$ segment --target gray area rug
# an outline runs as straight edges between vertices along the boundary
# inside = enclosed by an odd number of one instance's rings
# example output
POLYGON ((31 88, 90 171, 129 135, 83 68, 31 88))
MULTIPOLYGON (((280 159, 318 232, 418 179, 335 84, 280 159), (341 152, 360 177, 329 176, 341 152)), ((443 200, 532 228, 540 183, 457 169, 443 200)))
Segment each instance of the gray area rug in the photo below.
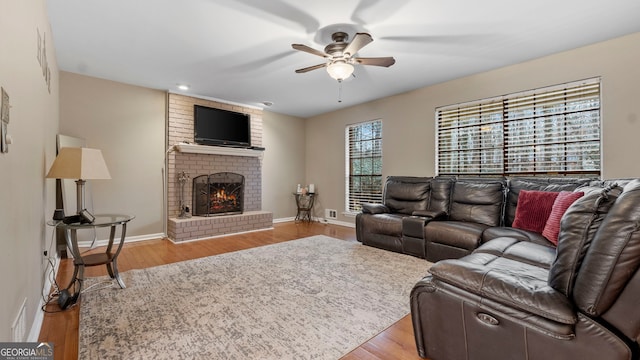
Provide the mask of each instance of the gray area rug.
MULTIPOLYGON (((424 260, 347 241, 321 235, 183 262, 121 273, 127 289, 94 287, 83 294, 80 315, 79 359, 338 359, 409 313, 409 293, 414 284, 425 275, 430 264, 424 260)), ((110 279, 106 277, 86 278, 85 287, 110 279)))

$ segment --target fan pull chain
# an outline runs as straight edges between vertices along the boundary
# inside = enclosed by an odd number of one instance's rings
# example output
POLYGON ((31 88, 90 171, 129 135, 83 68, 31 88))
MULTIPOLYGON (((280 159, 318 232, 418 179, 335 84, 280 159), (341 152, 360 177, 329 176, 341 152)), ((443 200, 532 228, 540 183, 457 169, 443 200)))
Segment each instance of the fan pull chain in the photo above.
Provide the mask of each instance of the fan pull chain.
POLYGON ((338 102, 339 103, 343 102, 342 101, 342 81, 340 80, 338 80, 339 84, 338 102))

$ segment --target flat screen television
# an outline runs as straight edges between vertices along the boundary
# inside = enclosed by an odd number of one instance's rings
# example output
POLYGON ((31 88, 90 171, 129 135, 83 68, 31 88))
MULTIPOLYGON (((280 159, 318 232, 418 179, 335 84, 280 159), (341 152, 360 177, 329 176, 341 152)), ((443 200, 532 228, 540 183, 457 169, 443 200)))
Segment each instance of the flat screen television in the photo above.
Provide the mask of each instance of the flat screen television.
POLYGON ((251 147, 250 117, 248 114, 241 113, 220 109, 207 107, 198 105, 194 105, 194 140, 196 144, 207 145, 229 146, 242 147, 251 147))

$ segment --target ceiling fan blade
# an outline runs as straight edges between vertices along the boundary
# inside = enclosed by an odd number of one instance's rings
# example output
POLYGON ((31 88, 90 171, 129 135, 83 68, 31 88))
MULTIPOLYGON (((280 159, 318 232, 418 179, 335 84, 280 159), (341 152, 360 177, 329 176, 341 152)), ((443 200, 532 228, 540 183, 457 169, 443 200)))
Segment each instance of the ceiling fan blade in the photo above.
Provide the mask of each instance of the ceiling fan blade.
POLYGON ((366 33, 356 33, 353 39, 342 52, 347 56, 352 56, 358 52, 362 48, 368 44, 373 41, 373 39, 370 34, 366 33))
POLYGON ((327 66, 326 62, 322 64, 320 64, 303 68, 295 70, 296 73, 305 73, 314 70, 322 68, 327 66))
POLYGON ((229 66, 229 69, 233 70, 246 72, 257 71, 262 71, 265 67, 270 66, 275 66, 279 60, 281 60, 295 53, 294 51, 288 51, 275 54, 262 58, 256 59, 252 61, 244 63, 240 63, 233 65, 229 66))
POLYGON ((394 64, 395 64, 395 59, 392 57, 378 57, 374 58, 355 58, 354 60, 358 63, 364 65, 368 65, 379 66, 388 67, 394 64))
POLYGON ((392 1, 374 0, 360 0, 360 1, 351 17, 351 20, 358 24, 367 25, 377 24, 388 19, 406 5, 411 0, 396 0, 392 1))
POLYGON ((300 44, 292 44, 293 49, 305 52, 322 57, 328 57, 326 56, 328 55, 321 51, 312 48, 306 45, 300 44))
POLYGON ((229 7, 238 8, 243 12, 253 15, 261 19, 268 17, 272 20, 290 28, 292 24, 304 28, 305 32, 309 34, 316 32, 320 26, 320 22, 310 14, 300 8, 290 4, 286 1, 280 0, 263 1, 247 0, 219 0, 217 1, 227 3, 229 7))

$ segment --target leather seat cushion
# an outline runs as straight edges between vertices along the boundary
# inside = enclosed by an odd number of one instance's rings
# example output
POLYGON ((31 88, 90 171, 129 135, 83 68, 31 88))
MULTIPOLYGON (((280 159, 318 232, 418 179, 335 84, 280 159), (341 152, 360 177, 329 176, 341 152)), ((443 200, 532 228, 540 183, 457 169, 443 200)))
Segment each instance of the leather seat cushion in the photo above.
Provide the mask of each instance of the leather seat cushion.
POLYGON ((482 242, 485 243, 496 238, 503 237, 508 237, 516 239, 523 241, 526 241, 546 246, 555 246, 550 241, 545 238, 542 234, 526 230, 516 228, 508 227, 490 227, 485 230, 482 235, 482 242))
POLYGON ((509 237, 504 237, 500 238, 496 238, 491 241, 480 246, 475 252, 487 253, 513 260, 522 262, 545 269, 549 269, 552 265, 556 256, 556 249, 553 247, 542 245, 509 237))
POLYGON ((573 306, 567 297, 547 284, 548 270, 536 266, 487 253, 477 252, 460 259, 452 259, 440 261, 433 265, 429 271, 433 276, 439 280, 504 305, 518 309, 547 319, 566 324, 574 324, 578 321, 573 310, 573 306))
POLYGON ((425 236, 426 240, 434 243, 438 243, 459 248, 465 249, 470 251, 476 249, 480 243, 480 240, 483 232, 488 226, 483 224, 459 221, 430 221, 426 227, 425 236))

